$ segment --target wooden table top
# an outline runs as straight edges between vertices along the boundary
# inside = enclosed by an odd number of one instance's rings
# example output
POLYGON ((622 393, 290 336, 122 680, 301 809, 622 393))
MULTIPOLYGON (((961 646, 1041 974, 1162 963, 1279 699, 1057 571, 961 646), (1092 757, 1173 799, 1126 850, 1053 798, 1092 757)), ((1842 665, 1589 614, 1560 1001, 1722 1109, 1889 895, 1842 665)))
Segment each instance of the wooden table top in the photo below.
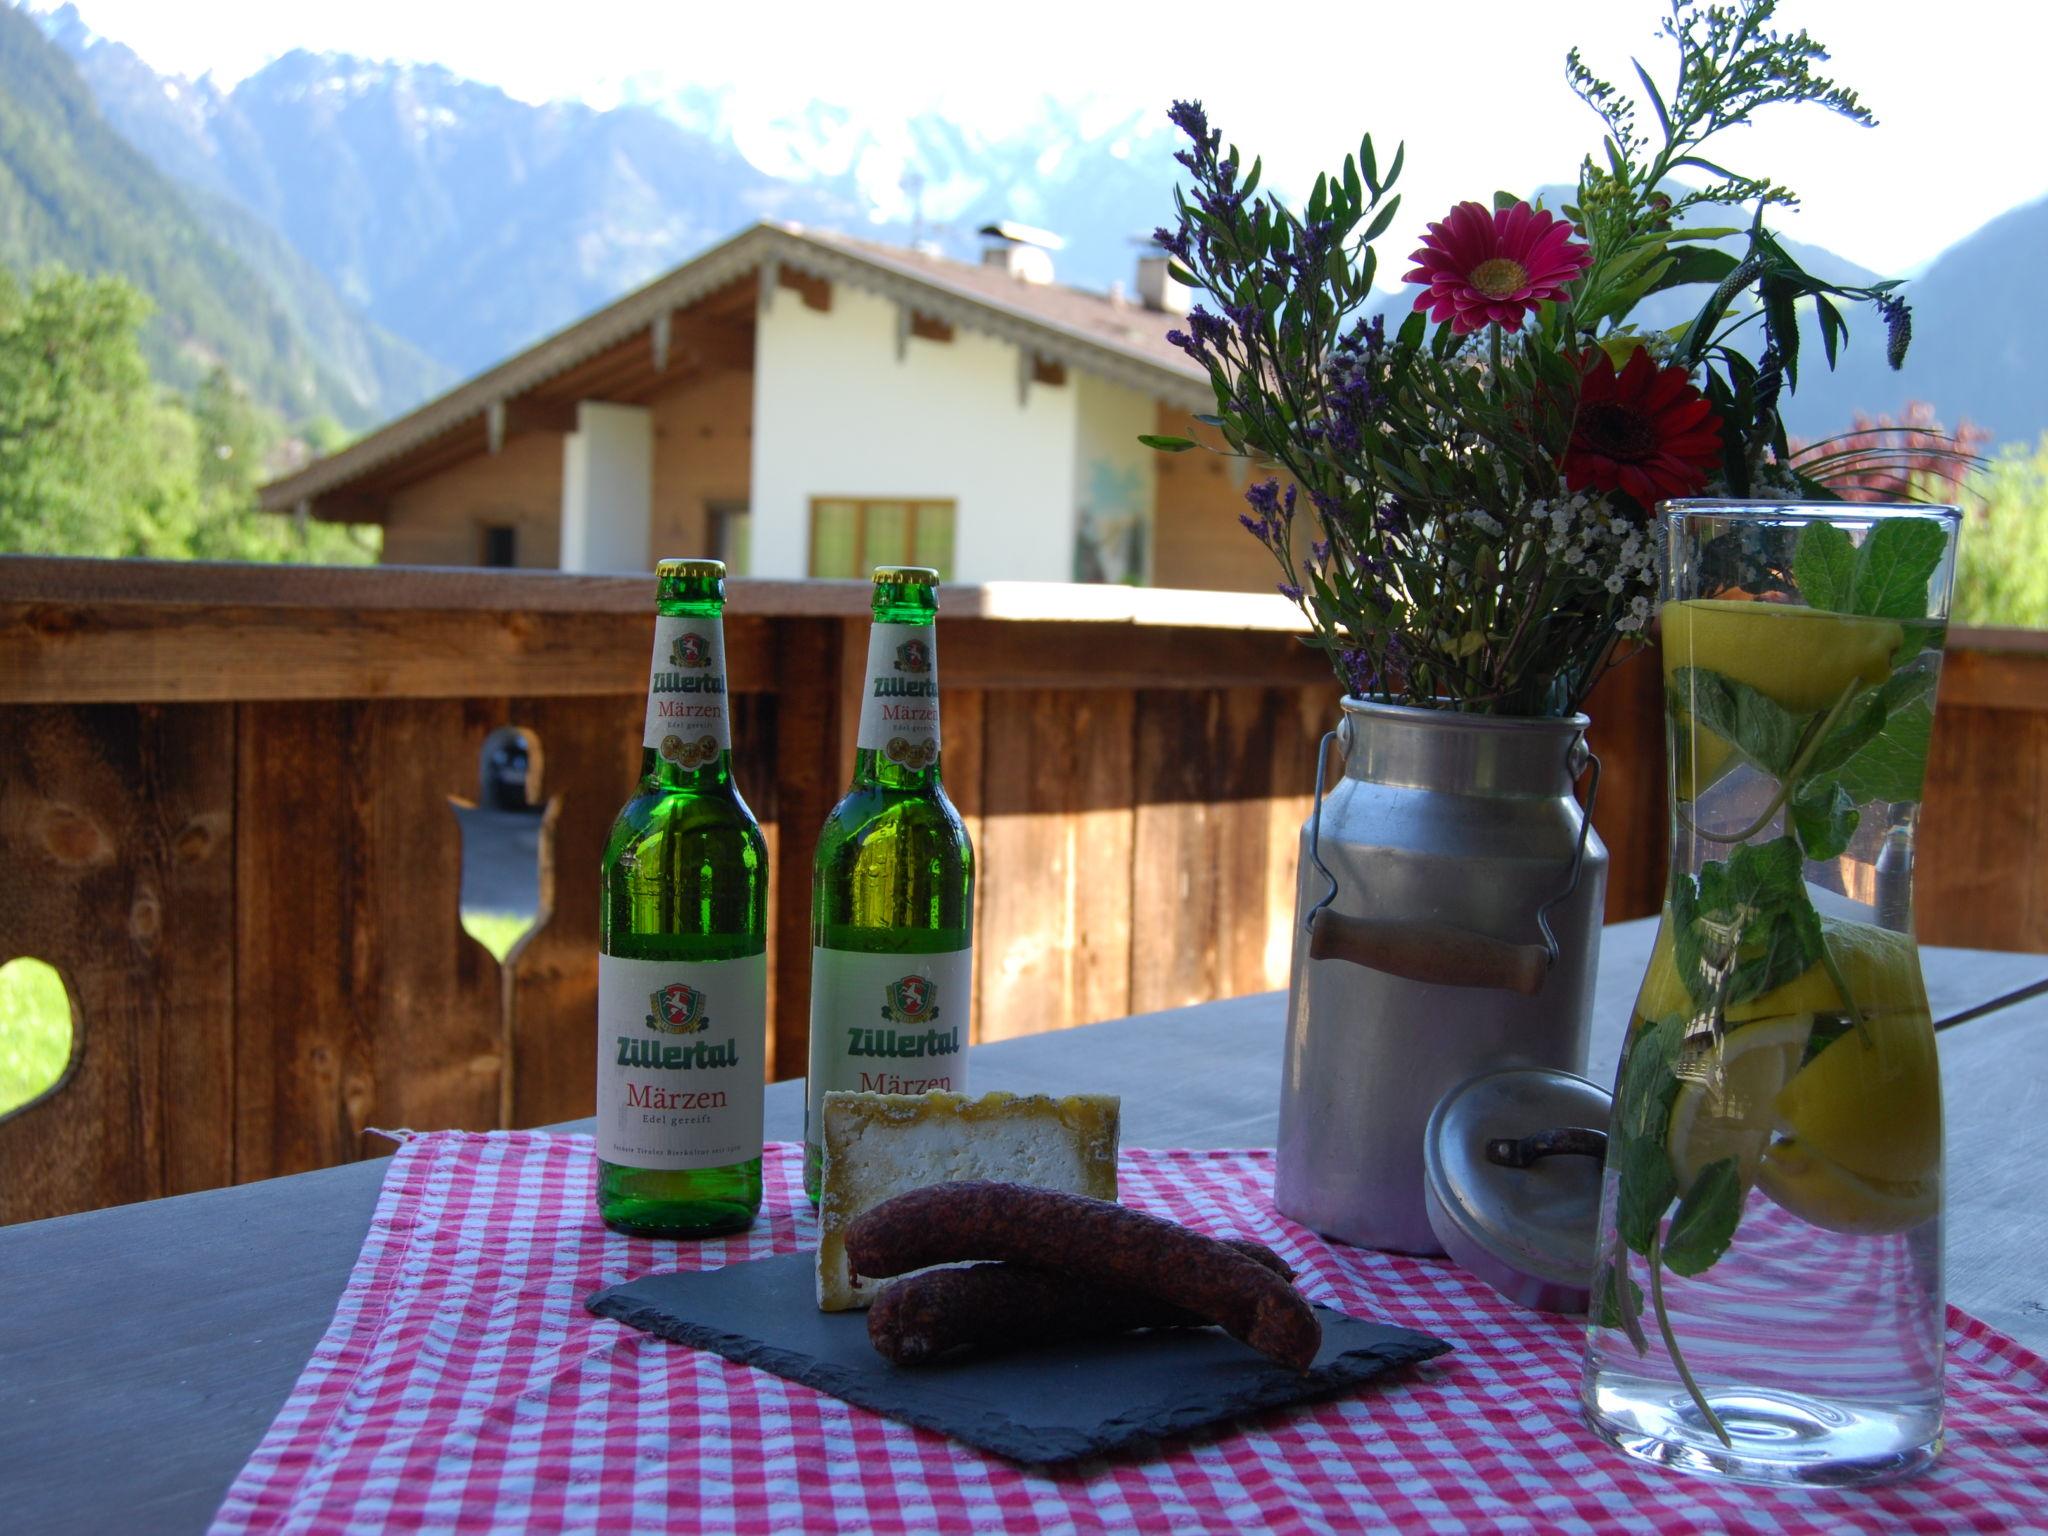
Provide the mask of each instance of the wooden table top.
MULTIPOLYGON (((0 1482, 7 1529, 17 1533, 201 1532, 292 1386, 327 1324, 365 1235, 382 1179, 381 1160, 296 1176, 0 1229, 0 1482)), ((2012 998, 2048 978, 2048 956, 1927 948, 1922 957, 1936 1020, 1974 1014, 1939 1036, 1948 1122, 1948 1297, 2036 1350, 2048 1351, 2048 1237, 2036 1171, 2048 1149, 2048 994, 2012 998)), ((975 1089, 1070 1090, 1076 1082, 1123 1096, 1127 1145, 1206 1147, 1271 1145, 1277 1124, 1284 997, 1272 992, 973 1048, 975 1089), (1071 1066, 1085 1043, 1086 1072, 1071 1066)), ((1609 1082, 1632 997, 1647 961, 1654 921, 1605 930, 1588 1076, 1609 1082)), ((801 1136, 801 1080, 769 1087, 766 1136, 783 1141, 801 1136)))

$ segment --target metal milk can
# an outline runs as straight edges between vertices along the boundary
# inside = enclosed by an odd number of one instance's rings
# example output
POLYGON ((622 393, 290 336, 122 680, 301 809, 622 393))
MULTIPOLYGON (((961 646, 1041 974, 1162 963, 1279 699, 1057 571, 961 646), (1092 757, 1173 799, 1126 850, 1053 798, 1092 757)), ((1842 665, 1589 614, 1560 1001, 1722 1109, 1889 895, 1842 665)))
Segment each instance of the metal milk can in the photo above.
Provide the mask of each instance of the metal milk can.
POLYGON ((1609 860, 1590 822, 1599 766, 1584 743, 1588 718, 1499 718, 1346 699, 1338 731, 1344 774, 1325 799, 1320 749, 1316 803, 1302 835, 1276 1170, 1276 1204, 1284 1214, 1345 1243, 1428 1255, 1442 1252, 1426 1217, 1423 1136, 1433 1108, 1451 1088, 1479 1073, 1517 1065, 1583 1073, 1609 860), (1594 770, 1583 812, 1572 788, 1586 768, 1594 770))

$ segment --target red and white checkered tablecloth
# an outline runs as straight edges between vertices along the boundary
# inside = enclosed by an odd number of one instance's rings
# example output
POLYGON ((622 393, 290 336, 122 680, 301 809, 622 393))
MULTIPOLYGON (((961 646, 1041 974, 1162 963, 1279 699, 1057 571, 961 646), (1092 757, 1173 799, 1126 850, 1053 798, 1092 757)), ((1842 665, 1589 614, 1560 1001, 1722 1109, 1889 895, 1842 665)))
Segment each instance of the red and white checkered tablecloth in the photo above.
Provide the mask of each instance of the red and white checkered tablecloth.
POLYGON ((763 1216, 748 1234, 690 1246, 623 1238, 604 1229, 593 1213, 594 1158, 588 1137, 525 1132, 414 1136, 393 1158, 367 1241, 326 1336, 215 1519, 214 1533, 815 1531, 1162 1531, 1980 1531, 2048 1528, 2048 1364, 1972 1317, 1950 1312, 1949 1447, 1933 1473, 1904 1484, 1858 1492, 1779 1492, 1652 1472, 1605 1448, 1578 1419, 1580 1326, 1510 1305, 1451 1265, 1330 1245, 1272 1209, 1270 1151, 1127 1151, 1122 1170, 1124 1200, 1218 1235, 1255 1236, 1295 1263, 1312 1299, 1445 1336, 1457 1352, 1333 1402, 1265 1414, 1233 1429, 1168 1442, 1156 1453, 1027 1470, 765 1373, 585 1314, 589 1293, 659 1266, 711 1267, 809 1247, 816 1229, 800 1187, 800 1148, 769 1148, 763 1216))

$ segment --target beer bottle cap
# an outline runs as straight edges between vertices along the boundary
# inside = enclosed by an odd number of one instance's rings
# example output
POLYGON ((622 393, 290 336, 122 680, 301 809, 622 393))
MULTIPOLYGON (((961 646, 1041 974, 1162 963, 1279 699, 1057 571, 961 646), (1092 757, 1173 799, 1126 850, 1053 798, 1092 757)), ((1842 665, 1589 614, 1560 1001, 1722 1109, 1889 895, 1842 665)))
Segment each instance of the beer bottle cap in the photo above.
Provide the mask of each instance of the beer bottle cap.
POLYGON ((726 566, 721 560, 698 558, 664 558, 657 563, 656 572, 658 579, 685 578, 700 578, 723 579, 726 574, 726 566))
POLYGON ((940 579, 939 572, 934 568, 909 566, 876 566, 873 571, 874 583, 888 585, 937 585, 940 579))

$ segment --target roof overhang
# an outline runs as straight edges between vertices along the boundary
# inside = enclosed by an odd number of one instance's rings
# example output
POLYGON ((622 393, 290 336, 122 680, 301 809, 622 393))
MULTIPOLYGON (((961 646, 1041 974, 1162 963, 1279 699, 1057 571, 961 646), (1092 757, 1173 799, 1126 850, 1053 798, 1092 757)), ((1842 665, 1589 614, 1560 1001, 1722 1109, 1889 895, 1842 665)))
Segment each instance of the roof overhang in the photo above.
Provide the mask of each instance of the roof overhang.
POLYGON ((1212 391, 1203 375, 1145 357, 1000 299, 955 289, 883 254, 852 250, 792 227, 759 223, 617 301, 336 452, 261 487, 260 502, 269 511, 291 511, 319 503, 339 506, 355 483, 472 424, 480 424, 479 445, 494 439, 519 398, 595 357, 667 325, 671 316, 747 279, 759 278, 763 292, 773 292, 784 269, 888 298, 933 319, 1014 344, 1049 363, 1062 364, 1151 395, 1177 408, 1198 412, 1213 405, 1212 391))

